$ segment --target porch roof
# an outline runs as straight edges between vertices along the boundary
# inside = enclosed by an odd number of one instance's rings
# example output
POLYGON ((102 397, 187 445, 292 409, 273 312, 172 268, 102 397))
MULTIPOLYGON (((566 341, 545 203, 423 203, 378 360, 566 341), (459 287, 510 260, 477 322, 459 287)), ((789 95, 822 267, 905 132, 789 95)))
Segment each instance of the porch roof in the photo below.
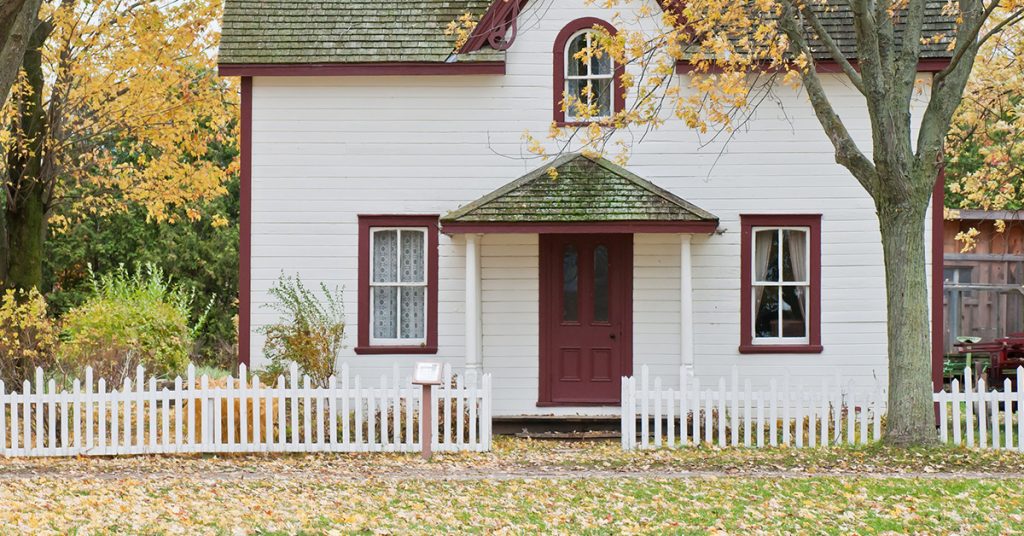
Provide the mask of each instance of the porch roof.
POLYGON ((670 192, 605 159, 571 152, 442 217, 440 223, 445 233, 499 232, 712 232, 719 226, 717 217, 670 192))

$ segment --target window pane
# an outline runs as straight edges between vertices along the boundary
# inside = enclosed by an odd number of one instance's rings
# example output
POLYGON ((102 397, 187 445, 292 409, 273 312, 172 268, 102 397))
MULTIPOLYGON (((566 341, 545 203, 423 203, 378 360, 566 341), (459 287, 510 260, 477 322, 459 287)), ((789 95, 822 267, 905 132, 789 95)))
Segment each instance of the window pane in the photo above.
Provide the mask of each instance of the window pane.
POLYGON ((602 245, 597 247, 594 252, 594 304, 593 321, 606 322, 609 320, 609 266, 608 251, 607 247, 602 245))
POLYGON ((606 52, 601 52, 599 57, 595 55, 590 59, 591 75, 609 75, 612 71, 612 61, 610 55, 606 52))
POLYGON ((372 287, 373 307, 373 338, 389 339, 396 338, 397 334, 397 308, 398 288, 394 287, 372 287))
POLYGON ((775 282, 779 281, 778 267, 778 231, 774 229, 764 230, 755 232, 754 257, 754 267, 755 281, 764 282, 775 282))
POLYGON ((400 337, 404 339, 420 339, 424 338, 425 328, 425 287, 401 287, 401 304, 400 337))
POLYGON ((572 103, 566 110, 567 117, 577 117, 581 115, 580 111, 586 107, 588 102, 588 98, 585 93, 585 89, 587 85, 587 80, 568 80, 566 83, 566 93, 567 101, 572 103))
POLYGON ((802 282, 807 281, 807 251, 806 232, 797 230, 783 230, 783 276, 785 281, 793 281, 802 282))
POLYGON ((783 320, 782 333, 782 337, 806 337, 806 301, 807 291, 805 287, 798 287, 788 286, 782 288, 782 299, 783 297, 782 310, 783 320))
POLYGON ((569 43, 567 51, 567 67, 566 76, 583 76, 587 75, 586 67, 586 63, 580 59, 577 59, 577 55, 587 47, 587 33, 582 33, 575 38, 569 43))
POLYGON ((578 265, 577 250, 570 245, 565 248, 563 255, 563 321, 578 321, 578 265))
POLYGON ((593 98, 593 103, 597 105, 597 114, 601 117, 608 117, 612 115, 612 79, 592 80, 594 93, 593 98))
POLYGON ((391 230, 374 232, 372 259, 372 282, 397 282, 397 231, 391 230))
POLYGON ((755 308, 754 337, 779 337, 778 314, 778 297, 779 287, 775 286, 768 287, 755 287, 753 290, 756 301, 755 308))
POLYGON ((401 282, 414 282, 419 283, 424 282, 425 267, 424 262, 424 247, 425 233, 422 231, 416 231, 402 230, 401 235, 401 282))

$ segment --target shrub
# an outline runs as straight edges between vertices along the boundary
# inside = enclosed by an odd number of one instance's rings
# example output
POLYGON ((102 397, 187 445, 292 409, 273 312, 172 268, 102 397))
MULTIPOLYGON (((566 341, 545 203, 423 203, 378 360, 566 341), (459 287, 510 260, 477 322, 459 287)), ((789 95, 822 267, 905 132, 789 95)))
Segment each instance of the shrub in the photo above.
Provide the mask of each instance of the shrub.
POLYGON ((264 355, 271 361, 269 369, 276 371, 287 370, 287 362, 292 362, 318 386, 325 386, 329 378, 334 372, 335 361, 344 344, 345 319, 341 292, 337 289, 331 290, 324 284, 319 284, 324 296, 322 301, 306 288, 298 277, 289 277, 282 274, 275 285, 268 291, 275 301, 268 306, 281 313, 282 321, 262 328, 266 336, 264 355))
POLYGON ((92 291, 90 297, 80 306, 70 310, 64 318, 65 340, 61 353, 62 360, 77 371, 87 366, 93 367, 95 375, 115 384, 132 375, 135 367, 141 363, 150 374, 167 378, 183 374, 187 366, 196 331, 201 328, 202 319, 194 326, 188 326, 193 295, 171 284, 160 269, 148 263, 131 276, 122 266, 112 273, 92 277, 92 291))
POLYGON ((47 314, 47 305, 43 296, 36 289, 27 292, 11 290, 6 290, 0 298, 0 378, 7 386, 8 390, 20 391, 23 381, 33 379, 35 367, 41 367, 49 373, 53 373, 55 350, 58 340, 56 327, 47 314))

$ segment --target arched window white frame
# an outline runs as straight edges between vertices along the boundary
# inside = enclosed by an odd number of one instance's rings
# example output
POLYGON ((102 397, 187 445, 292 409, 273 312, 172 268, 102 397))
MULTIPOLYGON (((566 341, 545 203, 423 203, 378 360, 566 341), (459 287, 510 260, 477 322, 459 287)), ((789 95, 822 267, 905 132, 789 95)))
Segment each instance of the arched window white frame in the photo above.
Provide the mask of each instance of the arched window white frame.
POLYGON ((585 29, 574 34, 568 39, 564 52, 564 94, 572 100, 565 112, 566 121, 604 119, 612 116, 614 110, 615 92, 614 76, 615 68, 613 60, 608 53, 592 56, 588 62, 578 58, 577 54, 584 50, 593 49, 597 39, 596 34, 593 30, 585 29), (582 102, 593 109, 593 113, 587 117, 581 117, 575 102, 582 102))

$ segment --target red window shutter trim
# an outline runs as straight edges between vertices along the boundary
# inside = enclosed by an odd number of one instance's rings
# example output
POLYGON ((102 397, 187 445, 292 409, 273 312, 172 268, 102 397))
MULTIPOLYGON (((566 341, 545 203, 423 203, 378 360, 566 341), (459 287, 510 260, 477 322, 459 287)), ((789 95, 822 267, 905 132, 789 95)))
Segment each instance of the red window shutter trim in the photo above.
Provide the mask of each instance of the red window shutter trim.
POLYGON ((821 340, 821 214, 793 215, 741 215, 741 245, 740 338, 739 353, 746 354, 819 353, 823 351, 821 340), (808 227, 810 232, 810 254, 809 265, 810 287, 808 299, 808 344, 783 344, 777 345, 753 343, 752 266, 752 228, 757 227, 808 227))
POLYGON ((380 354, 406 354, 413 355, 436 354, 438 349, 438 242, 439 238, 438 215, 360 215, 358 227, 358 314, 357 333, 358 343, 354 353, 363 355, 380 354), (427 321, 426 342, 422 345, 398 346, 374 346, 370 344, 370 326, 372 322, 370 315, 370 232, 373 227, 425 227, 427 231, 427 321))

